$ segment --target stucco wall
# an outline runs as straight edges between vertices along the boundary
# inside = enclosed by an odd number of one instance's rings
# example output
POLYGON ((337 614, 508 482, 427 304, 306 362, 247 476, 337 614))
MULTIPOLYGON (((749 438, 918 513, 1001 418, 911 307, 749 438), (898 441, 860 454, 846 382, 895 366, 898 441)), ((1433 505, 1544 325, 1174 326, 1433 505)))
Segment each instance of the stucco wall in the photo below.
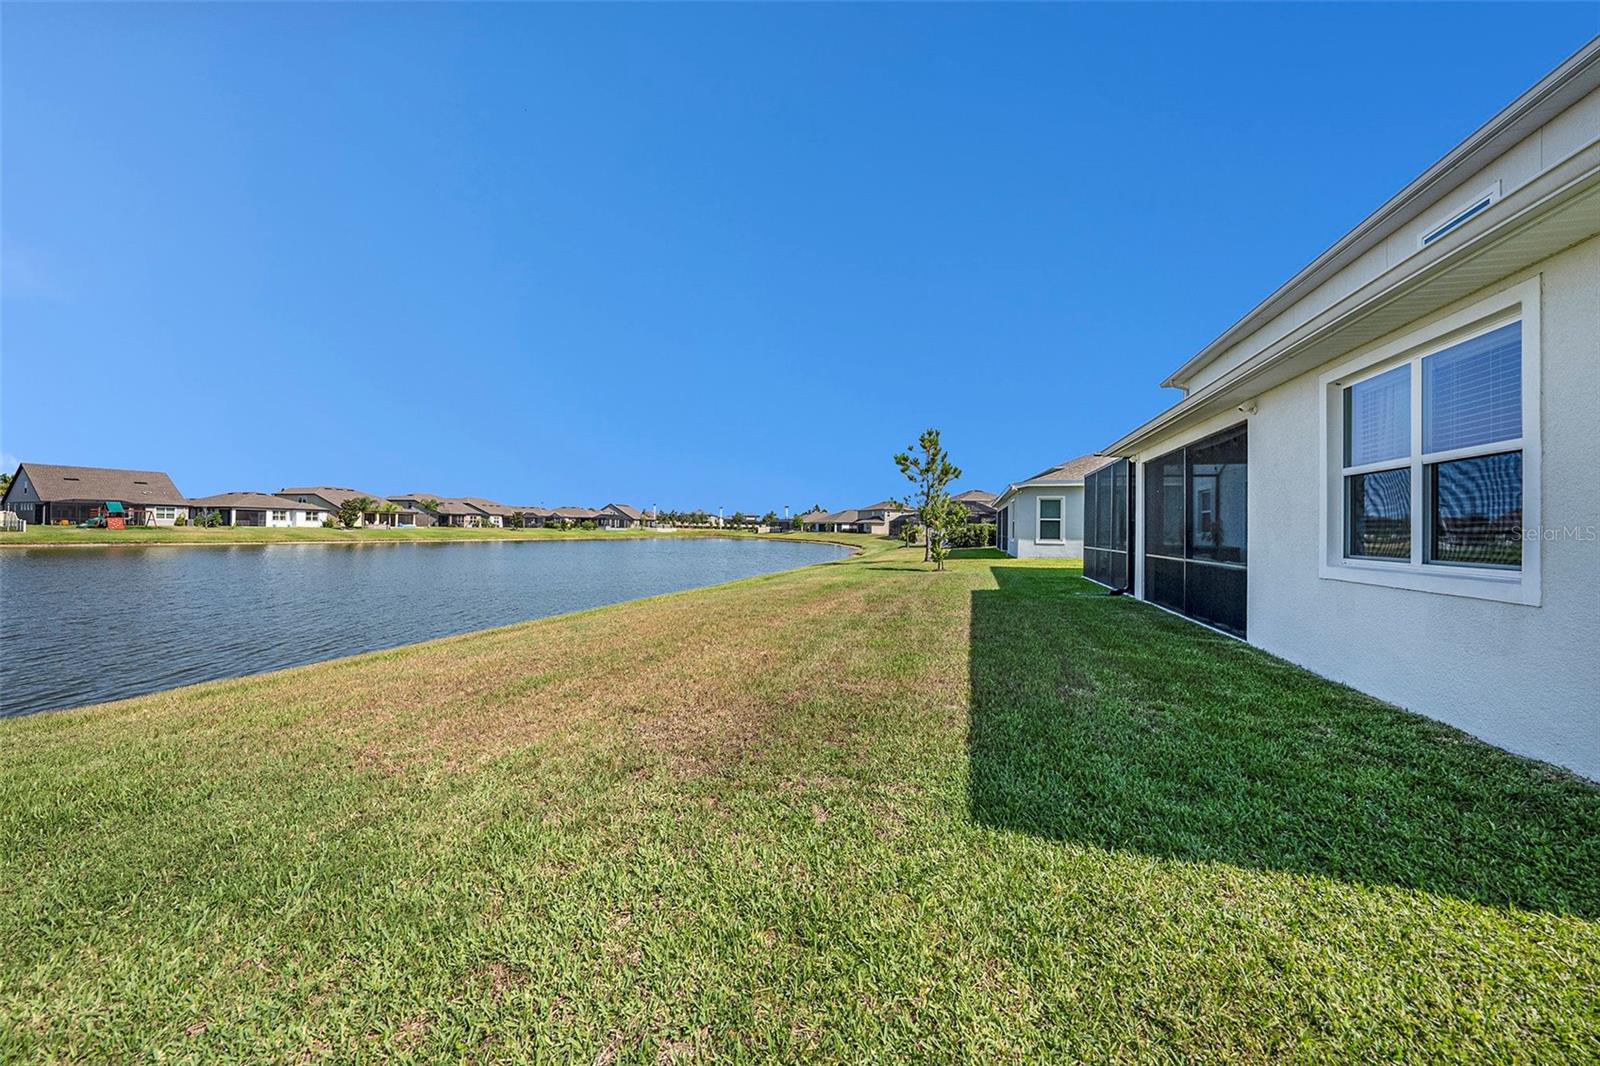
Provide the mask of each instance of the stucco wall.
POLYGON ((1017 558, 1082 558, 1083 544, 1083 485, 1021 488, 1009 501, 1011 516, 1008 544, 1003 546, 1007 553, 1017 558), (1064 496, 1063 513, 1065 522, 1064 543, 1041 543, 1036 540, 1037 522, 1037 504, 1040 497, 1064 496))
MULTIPOLYGON (((1319 374, 1311 372, 1262 395, 1249 422, 1249 641, 1275 654, 1413 711, 1444 721, 1510 750, 1558 763, 1600 780, 1600 471, 1600 238, 1595 238, 1397 332, 1401 335, 1518 282, 1541 275, 1541 526, 1571 532, 1542 542, 1542 597, 1536 606, 1353 583, 1319 576, 1321 495, 1325 490, 1319 435, 1319 374)), ((1237 414, 1144 449, 1141 460, 1240 418, 1237 414)))

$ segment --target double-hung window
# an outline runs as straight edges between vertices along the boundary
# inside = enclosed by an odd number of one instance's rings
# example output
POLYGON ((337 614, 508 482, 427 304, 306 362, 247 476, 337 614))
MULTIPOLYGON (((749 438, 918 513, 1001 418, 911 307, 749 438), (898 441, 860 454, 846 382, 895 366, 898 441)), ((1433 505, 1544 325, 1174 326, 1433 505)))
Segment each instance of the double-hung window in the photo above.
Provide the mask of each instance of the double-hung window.
POLYGON ((1329 380, 1330 452, 1336 458, 1337 484, 1329 494, 1328 550, 1323 576, 1519 602, 1538 603, 1538 558, 1536 478, 1525 472, 1525 455, 1536 455, 1537 423, 1537 282, 1529 298, 1462 328, 1450 329, 1448 319, 1429 338, 1413 336, 1409 345, 1329 380))
POLYGON ((1039 497, 1038 502, 1037 541, 1044 543, 1063 543, 1064 515, 1064 498, 1059 496, 1052 497, 1039 497))

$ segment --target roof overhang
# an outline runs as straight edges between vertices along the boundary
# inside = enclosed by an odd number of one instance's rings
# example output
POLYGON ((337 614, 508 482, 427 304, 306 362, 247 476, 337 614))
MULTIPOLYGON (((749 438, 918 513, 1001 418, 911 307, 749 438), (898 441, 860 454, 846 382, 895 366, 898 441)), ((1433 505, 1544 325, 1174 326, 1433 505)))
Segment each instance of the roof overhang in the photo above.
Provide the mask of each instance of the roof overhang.
POLYGON ((1500 200, 1497 210, 1469 223, 1376 278, 1101 451, 1102 455, 1129 456, 1144 444, 1212 416, 1388 334, 1600 233, 1600 145, 1597 141, 1500 200))
POLYGON ((1600 86, 1600 37, 1596 37, 1432 166, 1165 379, 1163 387, 1182 387, 1193 375, 1339 271, 1455 190, 1460 182, 1549 121, 1551 117, 1600 86))
POLYGON ((993 504, 989 505, 992 509, 997 510, 1008 500, 1021 490, 1029 488, 1047 488, 1082 487, 1085 482, 1081 479, 1032 479, 1007 485, 1005 490, 996 498, 993 504))

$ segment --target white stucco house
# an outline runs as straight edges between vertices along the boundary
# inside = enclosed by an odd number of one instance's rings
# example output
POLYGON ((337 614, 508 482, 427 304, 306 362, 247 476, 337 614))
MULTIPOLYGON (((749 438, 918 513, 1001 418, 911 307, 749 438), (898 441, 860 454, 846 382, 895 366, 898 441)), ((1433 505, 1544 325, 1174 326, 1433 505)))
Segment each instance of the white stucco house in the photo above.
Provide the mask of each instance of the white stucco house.
POLYGON ((1086 455, 1059 464, 1006 487, 994 501, 997 545, 1009 555, 1019 558, 1083 558, 1084 478, 1112 460, 1098 455, 1086 455))
POLYGON ((215 512, 224 525, 280 528, 321 526, 331 512, 316 504, 295 502, 272 494, 249 492, 229 492, 189 500, 190 511, 199 522, 207 512, 215 512))
POLYGON ((1124 459, 1125 507, 1098 514, 1089 534, 1091 554, 1104 550, 1107 574, 1120 536, 1134 594, 1410 710, 1442 720, 1498 745, 1600 778, 1600 312, 1600 42, 1598 38, 1535 85, 1172 373, 1164 384, 1182 390, 1182 400, 1102 451, 1124 459))

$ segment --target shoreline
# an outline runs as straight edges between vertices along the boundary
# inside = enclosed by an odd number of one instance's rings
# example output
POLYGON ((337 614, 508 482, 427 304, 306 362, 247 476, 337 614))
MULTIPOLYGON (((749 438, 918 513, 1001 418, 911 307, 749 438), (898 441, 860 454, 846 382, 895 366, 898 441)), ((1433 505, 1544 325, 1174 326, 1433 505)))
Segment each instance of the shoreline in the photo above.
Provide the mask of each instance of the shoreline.
POLYGON ((259 535, 240 537, 231 529, 224 539, 209 539, 211 531, 185 527, 160 527, 153 537, 147 528, 122 532, 55 527, 42 527, 61 539, 31 539, 34 531, 18 534, 0 534, 0 557, 8 550, 49 549, 99 549, 123 547, 164 547, 199 548, 297 545, 365 546, 372 545, 501 543, 507 541, 546 542, 636 539, 743 539, 845 544, 854 542, 825 539, 835 534, 758 533, 734 530, 702 529, 665 531, 647 530, 581 531, 511 530, 456 530, 432 532, 441 527, 423 527, 417 530, 338 530, 248 527, 262 530, 259 535), (76 534, 87 534, 96 538, 80 541, 65 539, 76 534))

